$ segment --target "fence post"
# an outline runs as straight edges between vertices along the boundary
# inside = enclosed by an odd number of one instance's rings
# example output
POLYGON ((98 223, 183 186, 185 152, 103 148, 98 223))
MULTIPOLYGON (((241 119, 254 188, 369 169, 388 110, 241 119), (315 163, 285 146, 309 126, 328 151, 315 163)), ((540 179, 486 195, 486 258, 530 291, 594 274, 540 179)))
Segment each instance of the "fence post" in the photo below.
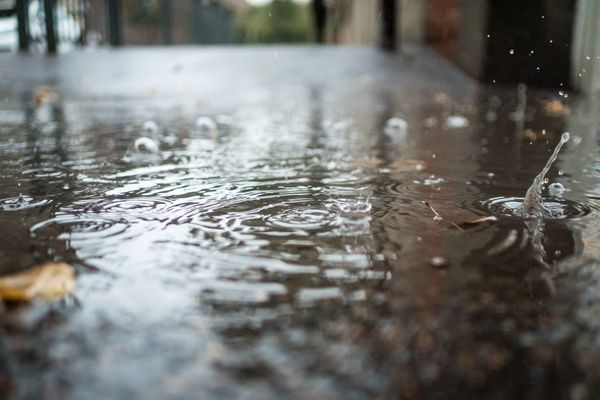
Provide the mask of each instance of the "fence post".
POLYGON ((397 47, 397 20, 396 16, 397 12, 397 0, 381 0, 382 25, 381 28, 381 45, 384 50, 394 51, 397 47))
POLYGON ((19 51, 27 51, 29 46, 29 35, 28 16, 28 12, 29 0, 17 0, 16 4, 18 31, 19 51))
POLYGON ((171 1, 169 0, 161 0, 161 18, 162 38, 163 44, 172 44, 172 22, 171 1))
POLYGON ((56 53, 57 49, 57 37, 55 23, 55 0, 44 0, 44 10, 45 22, 46 34, 47 48, 48 52, 52 54, 56 53))
POLYGON ((109 33, 109 40, 110 44, 114 46, 118 46, 122 44, 121 29, 121 20, 120 0, 108 0, 108 11, 109 33))

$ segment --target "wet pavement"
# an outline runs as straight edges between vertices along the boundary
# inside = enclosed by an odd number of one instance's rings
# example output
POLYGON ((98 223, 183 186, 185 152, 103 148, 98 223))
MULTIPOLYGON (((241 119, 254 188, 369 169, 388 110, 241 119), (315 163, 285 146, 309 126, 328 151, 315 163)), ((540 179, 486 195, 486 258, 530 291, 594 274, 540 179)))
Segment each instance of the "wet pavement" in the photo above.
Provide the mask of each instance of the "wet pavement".
POLYGON ((400 57, 365 48, 305 47, 185 47, 82 51, 55 57, 0 54, 0 274, 16 272, 48 260, 67 261, 78 270, 75 294, 52 304, 6 305, 0 313, 0 397, 10 399, 192 399, 456 399, 588 399, 600 392, 600 240, 597 205, 600 199, 599 114, 598 100, 527 88, 480 86, 425 49, 407 49, 400 57), (525 220, 512 213, 566 130, 572 134, 549 173, 545 197, 555 217, 525 220), (489 215, 497 219, 464 224, 489 215))

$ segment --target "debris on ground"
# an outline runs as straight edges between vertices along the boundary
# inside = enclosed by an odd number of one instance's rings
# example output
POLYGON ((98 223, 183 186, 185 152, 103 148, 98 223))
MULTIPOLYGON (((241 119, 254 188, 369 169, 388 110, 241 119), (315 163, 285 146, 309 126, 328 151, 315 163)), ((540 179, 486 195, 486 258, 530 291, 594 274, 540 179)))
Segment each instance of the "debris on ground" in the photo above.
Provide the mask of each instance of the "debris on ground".
POLYGON ((28 301, 36 298, 40 298, 46 300, 51 300, 59 298, 73 291, 75 286, 75 273, 74 268, 65 263, 57 263, 49 262, 26 271, 10 275, 0 277, 0 300, 9 301, 28 301))
POLYGON ((546 100, 543 104, 544 108, 544 112, 548 115, 559 116, 568 115, 571 111, 570 107, 564 104, 558 99, 551 100, 546 100))
POLYGON ((47 103, 49 104, 54 103, 58 101, 58 96, 54 90, 48 85, 44 85, 37 88, 34 93, 32 100, 32 105, 35 109, 47 103))

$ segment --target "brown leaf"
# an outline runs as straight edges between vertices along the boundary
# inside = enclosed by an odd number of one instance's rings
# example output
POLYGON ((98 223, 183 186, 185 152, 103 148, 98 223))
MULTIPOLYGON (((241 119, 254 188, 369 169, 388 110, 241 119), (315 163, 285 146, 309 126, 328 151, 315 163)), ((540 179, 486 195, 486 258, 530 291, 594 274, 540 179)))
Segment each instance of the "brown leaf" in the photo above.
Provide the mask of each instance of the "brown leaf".
POLYGON ((561 116, 569 114, 572 110, 568 106, 563 104, 560 100, 554 99, 552 100, 548 100, 544 102, 544 110, 546 114, 551 115, 557 116, 561 116))
POLYGON ((0 299, 7 301, 27 301, 36 298, 41 298, 48 300, 59 298, 74 290, 75 282, 75 272, 73 268, 65 263, 46 263, 26 271, 6 276, 0 277, 0 299))
POLYGON ((443 216, 427 202, 425 202, 426 205, 434 215, 437 220, 445 220, 453 227, 462 232, 466 229, 484 222, 493 222, 498 220, 495 216, 482 216, 473 220, 469 221, 462 222, 457 224, 457 223, 451 221, 443 216))
POLYGON ((35 92, 33 97, 32 102, 33 107, 37 108, 46 103, 53 103, 58 101, 58 96, 50 86, 44 85, 37 88, 35 92))
POLYGON ((460 223, 459 225, 465 228, 480 224, 480 223, 497 221, 497 218, 493 216, 483 216, 473 220, 460 223))

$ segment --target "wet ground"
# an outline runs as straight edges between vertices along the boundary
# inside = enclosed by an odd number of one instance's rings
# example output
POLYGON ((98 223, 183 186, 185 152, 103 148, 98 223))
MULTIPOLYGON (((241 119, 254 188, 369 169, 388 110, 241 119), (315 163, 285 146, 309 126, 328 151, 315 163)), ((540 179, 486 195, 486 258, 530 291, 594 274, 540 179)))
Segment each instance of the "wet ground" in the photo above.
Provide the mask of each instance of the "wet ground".
POLYGON ((83 51, 55 57, 0 54, 0 274, 20 271, 47 260, 66 260, 78 270, 77 291, 60 302, 4 306, 0 318, 0 397, 10 399, 164 399, 451 399, 588 399, 600 392, 600 239, 597 204, 600 199, 599 113, 597 101, 563 97, 563 92, 480 86, 428 51, 409 49, 401 56, 360 48, 274 47, 218 48, 138 49, 83 51), (554 218, 524 220, 511 214, 565 130, 572 134, 549 173, 545 198, 556 213, 554 218), (496 221, 462 224, 484 216, 496 216, 496 221))

